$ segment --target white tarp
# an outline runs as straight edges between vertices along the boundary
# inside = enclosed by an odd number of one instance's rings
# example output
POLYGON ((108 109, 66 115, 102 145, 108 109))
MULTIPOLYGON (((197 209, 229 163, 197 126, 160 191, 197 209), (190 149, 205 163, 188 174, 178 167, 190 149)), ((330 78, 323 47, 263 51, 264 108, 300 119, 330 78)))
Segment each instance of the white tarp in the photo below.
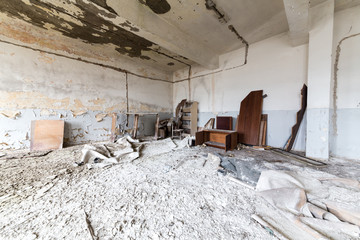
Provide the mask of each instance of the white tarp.
POLYGON ((101 144, 93 145, 85 145, 82 150, 82 155, 80 164, 86 164, 90 168, 99 168, 114 164, 121 162, 126 162, 134 160, 139 157, 139 147, 132 146, 135 141, 128 136, 125 137, 121 138, 114 143, 101 144))
POLYGON ((271 171, 263 171, 257 185, 257 194, 267 201, 271 205, 267 207, 262 206, 257 209, 260 215, 286 236, 290 239, 360 239, 360 183, 354 180, 338 178, 319 178, 301 175, 294 172, 286 171, 271 171))

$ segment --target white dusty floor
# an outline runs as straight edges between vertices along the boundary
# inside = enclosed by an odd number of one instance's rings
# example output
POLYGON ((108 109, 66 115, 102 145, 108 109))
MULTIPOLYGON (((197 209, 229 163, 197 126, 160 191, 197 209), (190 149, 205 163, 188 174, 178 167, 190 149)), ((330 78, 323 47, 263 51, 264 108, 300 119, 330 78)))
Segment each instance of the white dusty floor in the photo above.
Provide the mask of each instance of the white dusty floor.
POLYGON ((81 145, 52 152, 42 157, 32 157, 26 156, 20 159, 0 160, 0 205, 0 239, 92 239, 90 232, 92 228, 96 239, 273 239, 268 233, 252 220, 250 216, 255 212, 256 198, 253 191, 235 183, 217 173, 217 165, 209 161, 203 166, 207 156, 204 150, 199 148, 173 150, 169 149, 160 154, 145 147, 146 154, 133 162, 115 165, 104 169, 89 169, 85 166, 75 167, 73 163, 80 160, 81 145))
MULTIPOLYGON (((217 172, 218 164, 207 159, 209 152, 225 153, 219 149, 198 147, 190 148, 181 148, 166 140, 146 144, 141 152, 142 156, 132 162, 124 162, 108 167, 89 170, 86 165, 76 166, 74 162, 80 162, 82 145, 51 152, 44 156, 35 156, 22 152, 11 153, 0 159, 0 239, 277 239, 250 218, 256 211, 256 206, 267 204, 256 196, 255 191, 238 184, 217 172)), ((323 175, 338 175, 359 180, 359 164, 335 159, 336 165, 330 165, 325 169, 318 169, 269 152, 250 149, 243 149, 226 153, 226 155, 251 162, 256 170, 286 170, 323 175)), ((176 142, 180 146, 184 144, 176 142)))

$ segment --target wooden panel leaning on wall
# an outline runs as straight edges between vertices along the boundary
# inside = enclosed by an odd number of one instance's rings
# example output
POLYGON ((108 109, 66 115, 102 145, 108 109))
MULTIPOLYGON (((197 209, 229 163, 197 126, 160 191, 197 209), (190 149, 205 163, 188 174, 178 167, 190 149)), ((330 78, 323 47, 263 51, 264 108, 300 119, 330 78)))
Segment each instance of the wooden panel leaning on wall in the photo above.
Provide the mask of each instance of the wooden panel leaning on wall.
POLYGON ((258 145, 259 139, 261 119, 263 100, 263 90, 254 91, 250 92, 247 96, 241 103, 240 110, 240 114, 237 119, 236 130, 238 133, 238 142, 240 143, 252 145, 258 145))
POLYGON ((63 145, 64 131, 64 120, 36 120, 31 122, 31 136, 30 151, 42 151, 47 150, 62 149, 63 145))

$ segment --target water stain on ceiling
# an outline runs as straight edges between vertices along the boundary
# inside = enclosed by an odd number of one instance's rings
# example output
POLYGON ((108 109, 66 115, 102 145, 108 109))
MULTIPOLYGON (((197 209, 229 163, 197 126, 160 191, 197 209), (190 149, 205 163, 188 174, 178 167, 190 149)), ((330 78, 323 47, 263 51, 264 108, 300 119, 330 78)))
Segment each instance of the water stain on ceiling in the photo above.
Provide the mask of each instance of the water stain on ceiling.
POLYGON ((171 10, 171 6, 170 5, 167 1, 168 0, 139 0, 139 2, 143 4, 148 6, 154 13, 159 14, 164 14, 170 11, 171 10))
MULTIPOLYGON (((151 59, 147 56, 142 55, 142 51, 150 51, 153 43, 104 19, 100 15, 105 16, 110 19, 116 17, 113 10, 107 6, 105 0, 93 0, 94 3, 102 7, 105 7, 109 12, 99 9, 93 4, 85 2, 81 0, 76 0, 76 5, 82 12, 76 16, 67 13, 66 9, 58 5, 54 5, 40 1, 30 0, 24 2, 20 0, 13 0, 11 1, 0 1, 0 12, 4 13, 10 17, 16 18, 42 28, 55 30, 61 33, 65 36, 76 39, 80 39, 87 43, 94 44, 112 44, 116 46, 115 50, 130 57, 138 57, 142 59, 151 59)), ((62 0, 63 4, 72 4, 66 0, 62 0)), ((130 23, 124 22, 124 27, 129 27, 130 23)), ((133 28, 134 32, 139 29, 133 28)))
POLYGON ((116 13, 112 8, 107 5, 106 0, 91 0, 91 2, 92 2, 102 7, 102 8, 106 9, 110 12, 116 14, 116 13))

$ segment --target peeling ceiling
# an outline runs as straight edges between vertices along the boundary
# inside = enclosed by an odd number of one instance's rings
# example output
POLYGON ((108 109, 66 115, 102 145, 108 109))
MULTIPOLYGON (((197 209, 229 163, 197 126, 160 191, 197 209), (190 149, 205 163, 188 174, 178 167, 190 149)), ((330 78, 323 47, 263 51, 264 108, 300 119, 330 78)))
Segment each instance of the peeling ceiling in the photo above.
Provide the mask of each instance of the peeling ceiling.
MULTIPOLYGON (((79 57, 92 58, 98 61, 119 61, 123 58, 163 70, 171 72, 195 63, 211 68, 217 68, 219 55, 267 38, 289 30, 283 0, 130 0, 63 0, 59 1, 47 0, 0 0, 0 40, 14 40, 18 44, 44 49, 48 51, 63 52, 79 57)), ((338 10, 359 4, 357 0, 337 0, 336 5, 338 10)), ((312 5, 320 4, 323 0, 313 0, 312 5)))

